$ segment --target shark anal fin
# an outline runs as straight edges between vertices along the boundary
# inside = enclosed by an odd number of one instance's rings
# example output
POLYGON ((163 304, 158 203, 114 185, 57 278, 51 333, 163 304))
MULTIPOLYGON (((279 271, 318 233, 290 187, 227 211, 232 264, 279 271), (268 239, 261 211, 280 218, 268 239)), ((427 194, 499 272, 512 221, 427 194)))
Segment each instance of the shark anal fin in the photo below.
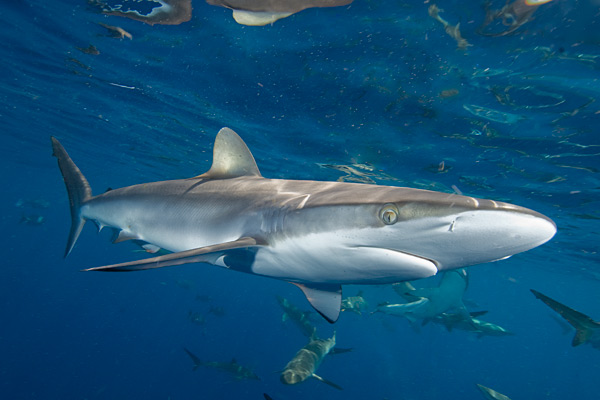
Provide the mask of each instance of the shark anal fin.
POLYGON ((234 250, 251 247, 261 246, 262 244, 256 238, 244 237, 234 241, 173 253, 156 257, 134 261, 117 264, 86 269, 83 271, 133 271, 160 268, 170 266, 213 261, 229 251, 234 250))
POLYGON ((332 382, 317 375, 313 373, 312 376, 313 377, 318 380, 331 386, 339 390, 343 390, 344 389, 340 386, 332 382))
POLYGON ((313 284, 303 283, 303 284, 292 282, 302 290, 312 307, 324 317, 328 322, 332 323, 336 322, 339 316, 341 308, 342 292, 341 284, 313 284))

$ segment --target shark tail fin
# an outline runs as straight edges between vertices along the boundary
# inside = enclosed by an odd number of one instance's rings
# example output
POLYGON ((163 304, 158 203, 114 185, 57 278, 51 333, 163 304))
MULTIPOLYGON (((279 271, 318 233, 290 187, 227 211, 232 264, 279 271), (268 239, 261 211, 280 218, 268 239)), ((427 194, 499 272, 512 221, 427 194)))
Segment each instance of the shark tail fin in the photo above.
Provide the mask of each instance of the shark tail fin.
POLYGON ((531 291, 535 297, 539 299, 555 311, 577 330, 572 342, 572 346, 576 346, 588 342, 596 329, 600 329, 600 323, 593 321, 590 317, 563 304, 535 290, 531 289, 531 291))
POLYGON ((202 361, 194 354, 186 348, 184 346, 184 350, 192 360, 194 364, 193 370, 195 371, 197 368, 203 365, 202 361))
POLYGON ((81 215, 81 206, 92 197, 92 193, 90 185, 79 169, 72 160, 64 148, 56 138, 51 137, 53 152, 53 156, 57 157, 58 162, 68 194, 71 214, 71 226, 64 256, 66 257, 72 250, 77 239, 78 238, 85 223, 85 219, 81 215))

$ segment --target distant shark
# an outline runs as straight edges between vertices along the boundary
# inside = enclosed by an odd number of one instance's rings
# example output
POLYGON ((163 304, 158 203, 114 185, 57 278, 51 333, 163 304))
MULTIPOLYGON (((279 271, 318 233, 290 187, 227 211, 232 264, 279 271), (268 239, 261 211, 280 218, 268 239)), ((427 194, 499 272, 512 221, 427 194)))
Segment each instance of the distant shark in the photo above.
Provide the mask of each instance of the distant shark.
POLYGON ((280 19, 284 18, 308 8, 317 7, 336 7, 350 4, 354 0, 205 0, 210 4, 225 7, 233 10, 233 19, 239 24, 253 26, 261 26, 270 24, 280 19))
POLYGON ((293 321, 298 327, 302 333, 304 335, 309 338, 313 337, 315 334, 316 328, 310 320, 310 316, 311 312, 306 312, 301 310, 293 304, 287 299, 277 296, 278 303, 283 308, 284 312, 282 319, 284 322, 289 319, 293 321))
POLYGON ((477 384, 477 386, 480 390, 486 399, 491 400, 511 400, 510 398, 492 389, 487 387, 480 384, 477 384))
POLYGON ((313 307, 331 323, 339 317, 343 284, 384 284, 429 277, 440 271, 503 259, 543 244, 553 237, 557 229, 552 220, 534 211, 510 204, 446 193, 407 188, 352 183, 267 179, 262 177, 251 153, 240 137, 229 128, 222 128, 216 138, 213 153, 213 163, 209 171, 193 178, 147 183, 111 190, 94 197, 88 182, 57 139, 52 138, 53 154, 57 159, 68 192, 72 223, 64 256, 70 253, 86 221, 93 220, 99 228, 108 227, 119 231, 115 242, 134 240, 149 244, 153 251, 164 249, 174 253, 151 258, 88 269, 99 271, 132 271, 195 263, 205 263, 291 282, 302 290, 313 307))
POLYGON ((600 322, 592 320, 590 317, 563 304, 535 290, 531 289, 531 291, 535 297, 539 299, 559 314, 570 324, 577 330, 572 342, 572 346, 578 346, 582 344, 589 344, 596 349, 600 349, 600 322))
POLYGON ((438 287, 426 288, 412 289, 403 295, 408 297, 413 296, 418 300, 403 304, 387 304, 378 306, 376 311, 392 315, 404 316, 412 323, 421 320, 425 323, 446 312, 452 310, 456 313, 465 315, 465 319, 470 319, 462 300, 465 291, 468 285, 468 276, 465 269, 446 271, 438 287))
MULTIPOLYGON (((333 350, 336 343, 335 334, 329 339, 321 339, 315 338, 311 339, 309 343, 297 352, 293 359, 286 365, 280 376, 282 383, 289 385, 300 383, 311 377, 319 380, 339 390, 343 390, 340 386, 317 375, 315 373, 326 355, 330 354, 333 350)), ((338 349, 338 353, 351 351, 349 349, 338 349)))
POLYGON ((515 334, 498 325, 476 318, 478 316, 486 313, 485 311, 483 312, 473 312, 466 315, 463 313, 443 313, 433 318, 433 322, 444 325, 448 331, 452 331, 454 329, 475 333, 480 338, 484 336, 510 336, 515 334))
POLYGON ((186 348, 184 350, 192 360, 194 364, 194 370, 202 366, 218 369, 229 373, 233 375, 236 380, 261 380, 252 370, 237 363, 237 362, 234 358, 229 362, 201 361, 199 358, 186 348))

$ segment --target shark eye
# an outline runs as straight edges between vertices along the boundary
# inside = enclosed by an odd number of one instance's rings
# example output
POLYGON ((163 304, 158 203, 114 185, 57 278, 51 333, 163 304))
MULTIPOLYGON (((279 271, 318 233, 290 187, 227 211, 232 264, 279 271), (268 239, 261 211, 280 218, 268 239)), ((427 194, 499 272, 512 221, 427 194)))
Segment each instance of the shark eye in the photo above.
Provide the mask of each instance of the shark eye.
POLYGON ((382 208, 380 212, 380 219, 387 225, 391 225, 396 223, 398 219, 398 211, 397 207, 393 204, 385 204, 382 208))

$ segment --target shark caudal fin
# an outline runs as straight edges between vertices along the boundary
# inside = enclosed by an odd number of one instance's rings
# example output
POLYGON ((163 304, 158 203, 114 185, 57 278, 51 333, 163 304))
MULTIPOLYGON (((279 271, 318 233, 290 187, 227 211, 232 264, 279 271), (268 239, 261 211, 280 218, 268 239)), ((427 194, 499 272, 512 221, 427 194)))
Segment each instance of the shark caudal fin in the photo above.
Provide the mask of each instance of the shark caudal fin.
POLYGON ((193 370, 195 371, 197 368, 204 365, 202 361, 194 354, 186 348, 184 348, 184 350, 192 360, 194 364, 193 370))
POLYGON ((595 330, 600 330, 600 323, 593 320, 588 316, 565 305, 535 290, 530 289, 534 296, 542 301, 555 311, 577 330, 572 342, 572 346, 577 346, 588 341, 593 335, 595 330))
POLYGON ((80 214, 81 205, 92 197, 91 187, 79 169, 71 159, 65 149, 56 138, 51 137, 53 152, 53 156, 57 157, 59 165, 68 194, 71 214, 71 226, 67 244, 64 256, 66 257, 71 251, 85 223, 85 219, 80 214))

